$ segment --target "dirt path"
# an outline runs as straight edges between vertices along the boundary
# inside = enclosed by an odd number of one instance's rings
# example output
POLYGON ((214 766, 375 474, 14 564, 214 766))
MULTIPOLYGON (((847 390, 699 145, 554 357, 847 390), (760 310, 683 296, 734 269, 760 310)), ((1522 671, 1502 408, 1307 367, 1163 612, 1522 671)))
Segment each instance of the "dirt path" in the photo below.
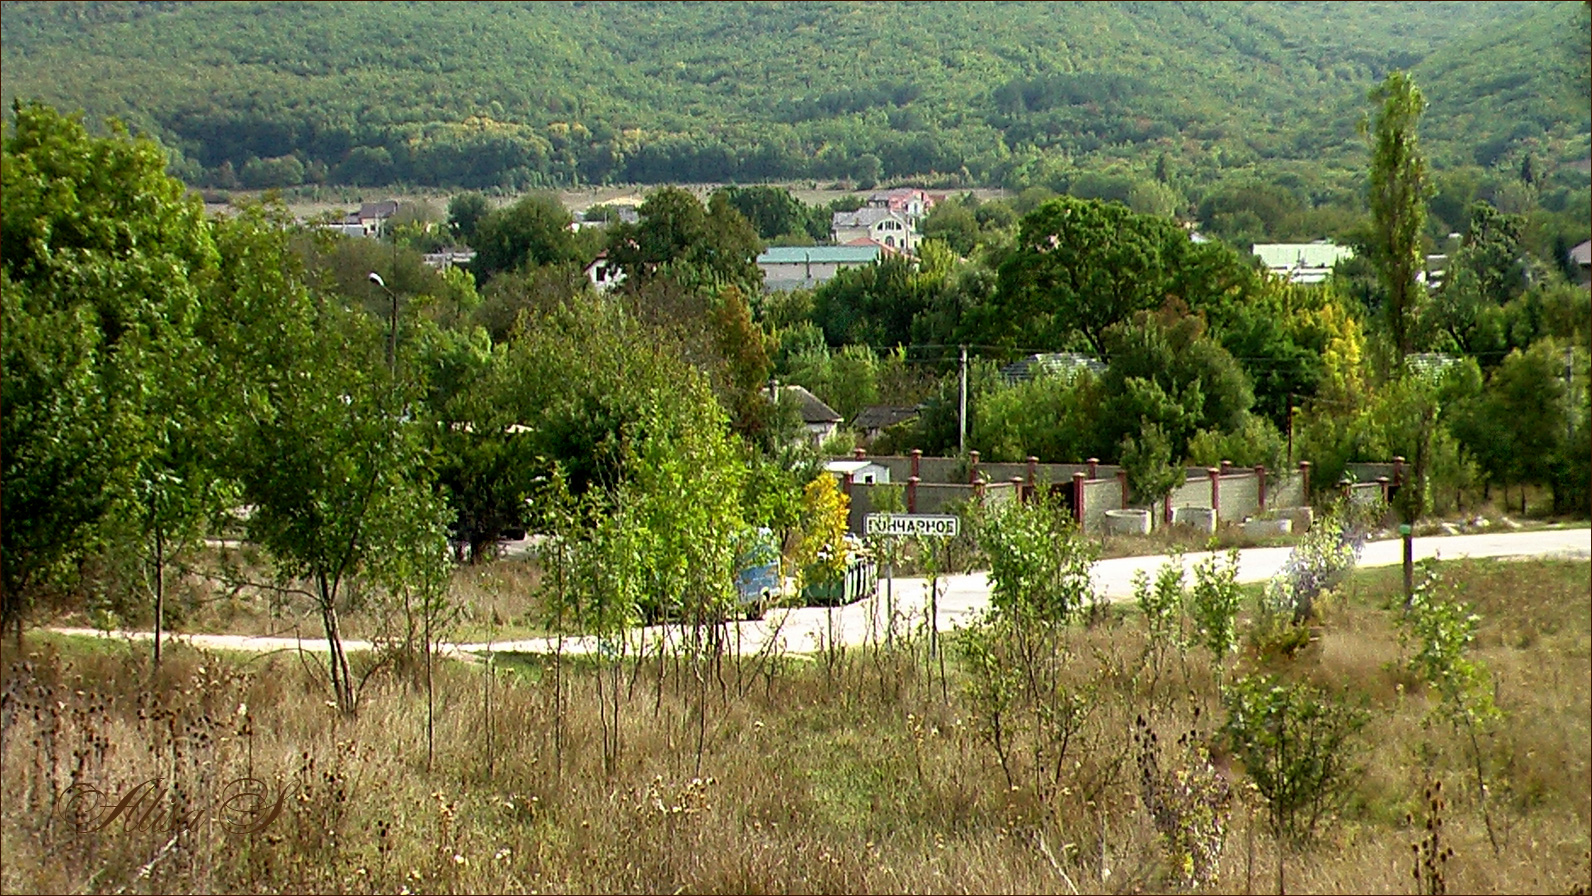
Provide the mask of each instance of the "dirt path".
MULTIPOLYGON (((830 646, 854 646, 883 642, 886 638, 922 631, 929 619, 930 594, 926 578, 881 578, 875 596, 846 606, 771 609, 763 620, 732 623, 728 632, 731 649, 746 655, 764 651, 792 654, 814 654, 830 646)), ((1592 527, 1415 538, 1413 544, 1413 559, 1504 558, 1554 557, 1592 559, 1592 527)), ((984 573, 948 576, 938 581, 934 596, 936 631, 946 632, 989 605, 989 584, 984 573)), ((442 655, 472 661, 492 653, 590 653, 603 646, 593 637, 566 637, 442 645, 442 655)), ((206 649, 265 653, 290 650, 327 651, 324 639, 179 633, 170 639, 206 649)), ((1099 560, 1094 569, 1094 584, 1107 601, 1131 597, 1133 576, 1141 570, 1151 574, 1169 559, 1164 554, 1099 560)), ((1263 582, 1275 576, 1285 564, 1292 548, 1250 548, 1239 552, 1239 583, 1263 582)), ((629 652, 681 643, 687 634, 679 625, 641 627, 630 632, 629 652)), ((1358 564, 1361 568, 1395 566, 1402 563, 1402 542, 1397 538, 1366 543, 1358 564)), ((153 635, 148 632, 54 628, 60 634, 148 641, 153 635)), ((370 641, 348 640, 343 645, 349 653, 373 649, 370 641)), ((1183 555, 1186 571, 1212 554, 1204 552, 1183 555)))

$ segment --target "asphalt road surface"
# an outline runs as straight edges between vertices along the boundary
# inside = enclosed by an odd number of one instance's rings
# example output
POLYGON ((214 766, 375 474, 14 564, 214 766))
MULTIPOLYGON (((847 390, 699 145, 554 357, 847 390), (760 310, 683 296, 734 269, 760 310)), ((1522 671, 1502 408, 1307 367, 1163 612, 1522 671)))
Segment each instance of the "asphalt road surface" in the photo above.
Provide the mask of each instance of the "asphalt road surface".
MULTIPOLYGON (((884 641, 890 632, 888 622, 894 614, 897 632, 922 631, 931 601, 926 578, 889 578, 881 575, 876 593, 870 598, 840 607, 779 608, 768 611, 763 620, 733 623, 729 635, 730 646, 746 655, 764 650, 790 654, 813 654, 831 646, 855 646, 884 641)), ((1575 559, 1592 559, 1592 528, 1579 528, 1414 538, 1413 559, 1561 557, 1575 559)), ((989 605, 989 584, 984 572, 942 577, 935 593, 937 631, 946 632, 989 605)), ((570 637, 560 643, 551 638, 443 645, 442 653, 470 659, 494 652, 529 653, 585 653, 600 648, 595 638, 570 637)), ((1100 560, 1093 569, 1093 583, 1106 600, 1130 598, 1134 574, 1141 570, 1152 576, 1169 558, 1160 554, 1100 560)), ((203 648, 266 652, 284 650, 327 651, 325 640, 227 635, 179 634, 171 638, 203 648)), ((1241 549, 1237 577, 1240 583, 1263 582, 1278 574, 1288 559, 1290 547, 1241 549)), ((1394 538, 1366 543, 1357 566, 1363 568, 1401 565, 1402 540, 1394 538)), ((632 630, 633 644, 657 645, 682 638, 680 627, 661 625, 632 630)), ((91 629, 54 629, 60 633, 148 640, 150 632, 102 632, 91 629)), ((1193 566, 1211 556, 1210 552, 1184 554, 1184 567, 1191 582, 1193 566)), ((346 651, 371 650, 370 642, 345 640, 346 651)))

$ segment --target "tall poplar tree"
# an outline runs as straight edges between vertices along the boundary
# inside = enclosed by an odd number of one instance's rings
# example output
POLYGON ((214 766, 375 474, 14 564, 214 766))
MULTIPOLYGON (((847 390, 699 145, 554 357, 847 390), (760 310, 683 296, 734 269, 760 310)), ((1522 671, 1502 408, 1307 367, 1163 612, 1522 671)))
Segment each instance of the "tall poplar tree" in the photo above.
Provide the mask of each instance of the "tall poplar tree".
POLYGON ((1367 134, 1371 151, 1369 202, 1373 220, 1368 248, 1370 259, 1387 290, 1387 314, 1398 361, 1399 376, 1403 375, 1407 356, 1413 351, 1413 330, 1425 288, 1416 278, 1423 268, 1421 238, 1426 216, 1425 200, 1429 189, 1427 164, 1418 147, 1417 125, 1426 101, 1407 73, 1394 70, 1370 95, 1370 101, 1382 104, 1373 119, 1362 123, 1362 131, 1367 134))

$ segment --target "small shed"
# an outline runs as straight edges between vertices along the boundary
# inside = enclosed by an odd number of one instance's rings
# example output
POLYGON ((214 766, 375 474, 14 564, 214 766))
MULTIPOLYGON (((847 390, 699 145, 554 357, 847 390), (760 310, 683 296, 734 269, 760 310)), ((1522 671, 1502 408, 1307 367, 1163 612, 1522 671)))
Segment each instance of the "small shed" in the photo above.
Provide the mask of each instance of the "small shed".
POLYGON ((855 484, 886 484, 890 482, 890 471, 888 467, 867 459, 841 459, 826 462, 825 467, 826 471, 836 475, 843 483, 849 475, 851 482, 855 484))

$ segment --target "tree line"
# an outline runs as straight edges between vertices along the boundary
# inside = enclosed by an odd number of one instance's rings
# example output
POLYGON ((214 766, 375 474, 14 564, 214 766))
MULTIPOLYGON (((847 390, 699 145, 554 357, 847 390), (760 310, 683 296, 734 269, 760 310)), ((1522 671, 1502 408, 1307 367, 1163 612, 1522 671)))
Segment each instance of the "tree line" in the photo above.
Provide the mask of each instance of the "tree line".
POLYGON ((1391 69, 1418 66, 1436 86, 1431 130, 1442 168, 1515 166, 1528 153, 1552 167, 1586 157, 1588 125, 1579 61, 1587 52, 1583 5, 1410 4, 1344 13, 1271 4, 1065 7, 1023 3, 996 13, 977 7, 912 7, 911 16, 852 6, 771 7, 519 6, 483 11, 441 3, 371 12, 349 3, 323 7, 180 4, 133 8, 19 3, 7 9, 4 96, 121 117, 174 150, 174 172, 192 185, 226 189, 404 185, 510 191, 585 184, 819 180, 863 184, 911 177, 950 186, 1002 185, 1015 190, 1100 171, 1169 187, 1197 206, 1206 186, 1258 168, 1266 181, 1314 168, 1311 185, 1335 185, 1358 169, 1354 128, 1360 93, 1391 69), (1083 35, 1132 35, 1128 50, 1083 35), (1179 170, 1152 175, 1169 153, 1179 170), (294 27, 265 27, 287 15, 294 27), (379 38, 403 32, 401 46, 379 38))
MULTIPOLYGON (((1492 487, 1544 486, 1558 511, 1587 512, 1587 291, 1527 247, 1525 219, 1478 201, 1440 286, 1411 278, 1408 256, 1423 249, 1430 184, 1418 159, 1419 92, 1400 74, 1374 96, 1368 181, 1400 185, 1355 226, 1361 256, 1320 287, 1283 283, 1221 240, 1197 242, 1175 221, 1098 199, 1026 193, 1010 203, 954 199, 933 212, 919 257, 848 270, 814 290, 764 294, 754 257, 770 239, 801 238, 815 214, 771 188, 722 189, 706 200, 674 187, 651 192, 634 222, 576 234, 557 199, 536 193, 499 208, 470 193, 454 197, 446 220, 394 227, 388 245, 299 226, 270 204, 213 219, 166 169, 161 147, 123 132, 95 138, 80 121, 40 105, 20 106, 4 144, 4 617, 17 634, 35 609, 88 602, 148 604, 162 622, 165 586, 206 537, 232 527, 263 547, 275 576, 254 584, 311 601, 332 641, 350 586, 433 607, 451 564, 488 552, 504 532, 529 528, 569 547, 569 601, 591 624, 614 625, 660 611, 718 620, 734 610, 732 541, 738 531, 767 526, 814 557, 838 534, 805 513, 818 455, 797 447, 795 407, 767 399, 769 380, 804 384, 849 417, 870 403, 916 404, 922 412, 873 447, 953 454, 959 445, 957 347, 970 346, 968 445, 990 459, 1123 462, 1142 501, 1188 462, 1287 465, 1286 446, 1317 465, 1316 486, 1330 489, 1351 462, 1409 457, 1417 472, 1407 517, 1492 487), (1043 372, 1009 383, 997 366, 1041 352, 1093 355, 1104 370, 1043 372), (479 248, 473 269, 432 270, 416 249, 431 227, 479 248), (627 275, 617 290, 595 293, 582 269, 598 249, 627 275)), ((345 657, 334 651, 329 668, 340 706, 358 699, 345 657)))

